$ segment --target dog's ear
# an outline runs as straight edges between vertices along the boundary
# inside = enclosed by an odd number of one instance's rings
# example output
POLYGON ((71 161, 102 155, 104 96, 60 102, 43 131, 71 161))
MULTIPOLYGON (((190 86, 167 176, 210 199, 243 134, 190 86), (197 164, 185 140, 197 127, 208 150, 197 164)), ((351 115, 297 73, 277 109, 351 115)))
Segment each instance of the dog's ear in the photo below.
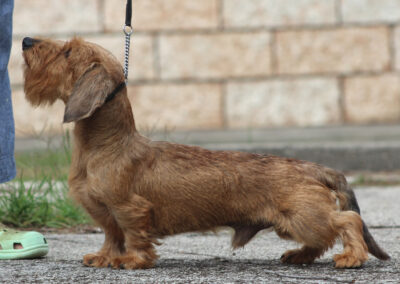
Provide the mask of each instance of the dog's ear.
POLYGON ((71 94, 66 104, 64 116, 64 123, 78 121, 91 116, 96 110, 104 104, 108 96, 114 89, 116 85, 112 78, 107 72, 103 66, 96 64, 85 72, 77 81, 74 86, 71 94))

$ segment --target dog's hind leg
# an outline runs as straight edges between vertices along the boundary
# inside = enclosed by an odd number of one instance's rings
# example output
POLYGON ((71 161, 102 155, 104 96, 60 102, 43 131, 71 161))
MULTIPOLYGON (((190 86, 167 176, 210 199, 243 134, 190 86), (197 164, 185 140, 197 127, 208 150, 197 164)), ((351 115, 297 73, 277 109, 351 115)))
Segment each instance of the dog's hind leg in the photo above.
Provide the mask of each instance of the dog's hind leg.
POLYGON ((289 250, 284 253, 281 257, 281 261, 284 263, 293 264, 309 264, 313 263, 315 259, 321 256, 325 251, 325 249, 321 248, 316 248, 305 246, 303 246, 303 247, 299 249, 289 250))
POLYGON ((360 267, 368 258, 368 249, 363 237, 363 224, 360 215, 355 212, 351 211, 345 211, 341 212, 334 212, 333 215, 334 215, 333 219, 335 227, 343 243, 344 249, 343 253, 334 256, 334 260, 336 264, 336 268, 347 268, 360 267))
POLYGON ((322 255, 328 249, 333 246, 334 242, 338 237, 342 240, 344 248, 344 253, 334 257, 337 268, 352 268, 361 266, 368 258, 368 250, 362 235, 363 234, 361 217, 357 213, 350 211, 336 211, 332 204, 325 202, 320 197, 309 197, 307 204, 303 199, 303 208, 299 209, 296 205, 292 207, 290 212, 286 212, 280 216, 278 224, 275 225, 275 229, 279 236, 288 239, 292 239, 304 245, 301 249, 286 251, 282 257, 282 262, 293 264, 305 264, 312 263, 314 259, 322 255))
POLYGON ((360 217, 357 213, 350 211, 346 211, 342 212, 332 211, 329 217, 323 221, 319 220, 320 223, 325 222, 324 226, 318 226, 318 215, 315 216, 315 221, 308 217, 305 223, 299 222, 298 218, 291 219, 291 223, 285 228, 290 228, 284 233, 277 231, 278 235, 287 238, 291 238, 305 245, 301 248, 296 250, 290 250, 284 253, 281 258, 282 262, 293 264, 309 264, 319 257, 328 249, 333 246, 334 242, 338 237, 343 241, 344 251, 341 255, 335 255, 334 260, 336 263, 336 268, 351 268, 360 267, 368 258, 368 250, 362 235, 362 222, 360 217))
MULTIPOLYGON (((295 231, 296 229, 292 226, 289 225, 289 230, 281 228, 277 226, 275 227, 275 231, 280 238, 292 240, 295 239, 299 242, 305 245, 299 249, 295 249, 286 251, 281 257, 281 262, 289 264, 309 264, 313 263, 315 259, 319 257, 331 246, 330 242, 326 242, 322 241, 317 243, 313 240, 309 238, 311 236, 303 236, 295 231)), ((300 229, 301 231, 306 232, 307 230, 300 229)))
POLYGON ((152 267, 157 257, 153 244, 158 242, 152 237, 153 221, 153 207, 151 203, 145 199, 137 195, 133 195, 128 199, 117 204, 112 204, 112 210, 115 217, 125 236, 125 253, 120 256, 113 259, 111 264, 114 268, 137 269, 143 269, 152 267))

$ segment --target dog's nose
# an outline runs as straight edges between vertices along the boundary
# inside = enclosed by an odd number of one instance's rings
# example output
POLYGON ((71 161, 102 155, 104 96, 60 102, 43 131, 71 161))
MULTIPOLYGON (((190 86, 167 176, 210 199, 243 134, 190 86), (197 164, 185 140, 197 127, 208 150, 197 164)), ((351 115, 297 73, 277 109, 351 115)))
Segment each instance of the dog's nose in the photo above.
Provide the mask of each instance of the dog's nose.
POLYGON ((29 37, 25 37, 22 42, 22 49, 25 50, 29 49, 29 48, 33 47, 33 45, 37 42, 38 42, 40 41, 29 37))

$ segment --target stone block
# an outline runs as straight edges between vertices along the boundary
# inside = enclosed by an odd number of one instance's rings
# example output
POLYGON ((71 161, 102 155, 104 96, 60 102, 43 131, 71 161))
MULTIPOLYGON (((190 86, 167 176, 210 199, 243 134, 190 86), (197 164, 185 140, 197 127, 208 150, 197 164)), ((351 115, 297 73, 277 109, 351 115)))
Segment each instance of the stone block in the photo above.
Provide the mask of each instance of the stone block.
POLYGON ((63 102, 57 101, 54 105, 50 106, 33 108, 25 98, 24 92, 22 88, 13 88, 12 93, 13 107, 15 124, 16 136, 19 137, 39 137, 43 132, 47 135, 58 135, 63 133, 67 129, 72 129, 73 124, 63 124, 63 119, 65 106, 63 102))
POLYGON ((223 17, 225 27, 274 27, 285 26, 308 25, 315 25, 332 24, 336 22, 335 13, 335 0, 274 0, 223 0, 223 17))
POLYGON ((348 23, 372 23, 383 22, 387 23, 394 22, 398 22, 400 19, 400 1, 396 0, 341 0, 341 10, 343 22, 348 23))
POLYGON ((400 122, 400 78, 398 74, 382 74, 384 75, 370 76, 363 76, 347 78, 345 81, 345 97, 344 95, 345 113, 346 121, 350 123, 358 123, 362 124, 373 123, 377 123, 400 122))
POLYGON ((278 73, 283 74, 347 73, 367 71, 387 71, 390 67, 389 36, 388 29, 383 27, 373 27, 371 28, 346 28, 326 30, 286 31, 277 33, 276 42, 277 52, 277 68, 278 73))
MULTIPOLYGON (((128 78, 134 80, 151 79, 155 78, 153 46, 153 40, 151 36, 143 35, 136 35, 131 38, 130 56, 129 63, 128 78)), ((102 36, 89 37, 85 37, 85 40, 96 43, 113 53, 122 65, 124 64, 125 38, 121 35, 100 35, 102 36)))
POLYGON ((99 1, 95 0, 59 0, 55 1, 41 0, 20 0, 15 1, 14 18, 13 33, 22 36, 44 35, 62 33, 75 34, 91 32, 97 32, 101 31, 99 1))
MULTIPOLYGON (((177 29, 181 30, 192 29, 199 29, 214 28, 218 26, 218 9, 217 0, 164 0, 133 0, 133 13, 132 24, 135 30, 166 30, 177 29)), ((107 31, 119 31, 124 24, 126 0, 105 0, 105 26, 107 31)))
POLYGON ((133 86, 129 87, 129 94, 135 118, 136 124, 144 133, 156 130, 164 130, 171 131, 176 130, 199 129, 217 129, 223 126, 222 118, 221 93, 221 87, 216 84, 186 84, 182 85, 168 84, 162 84, 158 85, 151 85, 133 86))
POLYGON ((22 68, 24 61, 22 55, 22 40, 16 39, 14 39, 12 43, 12 47, 11 52, 8 68, 10 78, 10 82, 12 85, 21 84, 23 83, 23 68, 22 68))
POLYGON ((271 71, 271 66, 270 37, 269 33, 260 32, 258 33, 235 33, 213 34, 181 35, 162 36, 160 39, 160 49, 161 77, 164 79, 183 79, 187 78, 216 79, 230 77, 247 77, 269 75, 271 71))
POLYGON ((393 38, 394 50, 395 58, 393 59, 394 61, 396 70, 400 70, 400 26, 397 26, 394 30, 393 34, 394 40, 393 38))
POLYGON ((277 80, 257 82, 241 83, 229 83, 227 87, 226 108, 227 121, 230 128, 248 128, 271 127, 298 126, 317 126, 329 124, 334 124, 340 122, 339 93, 338 82, 334 79, 322 79, 317 78, 313 79, 277 80))

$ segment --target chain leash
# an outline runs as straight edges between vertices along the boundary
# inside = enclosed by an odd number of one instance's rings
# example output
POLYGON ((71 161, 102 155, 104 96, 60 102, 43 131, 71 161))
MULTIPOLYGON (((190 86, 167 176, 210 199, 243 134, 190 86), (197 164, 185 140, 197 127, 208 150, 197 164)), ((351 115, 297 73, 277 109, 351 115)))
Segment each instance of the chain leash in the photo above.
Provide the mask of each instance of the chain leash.
POLYGON ((125 48, 124 67, 124 71, 125 81, 129 80, 128 79, 129 60, 130 50, 130 41, 131 35, 133 31, 131 27, 126 26, 125 25, 123 30, 125 35, 125 48))
POLYGON ((132 0, 127 0, 126 9, 126 13, 125 24, 123 28, 123 31, 125 35, 125 49, 124 68, 124 72, 125 82, 127 83, 128 78, 129 62, 130 42, 131 34, 133 33, 133 29, 131 25, 132 11, 132 0))

